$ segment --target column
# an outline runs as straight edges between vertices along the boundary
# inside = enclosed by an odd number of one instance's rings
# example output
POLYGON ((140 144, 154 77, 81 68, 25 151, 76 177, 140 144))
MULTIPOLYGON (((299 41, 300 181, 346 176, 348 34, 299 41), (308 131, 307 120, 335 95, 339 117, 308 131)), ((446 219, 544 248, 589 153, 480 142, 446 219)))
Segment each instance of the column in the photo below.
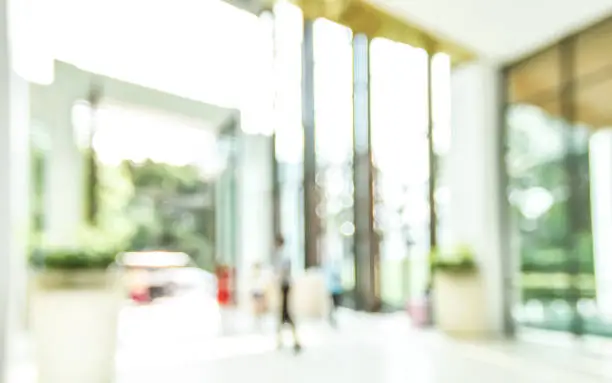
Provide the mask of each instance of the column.
POLYGON ((225 168, 217 177, 214 184, 214 191, 215 221, 215 258, 219 263, 227 264, 230 259, 228 252, 228 230, 227 228, 229 212, 227 205, 229 193, 228 180, 229 171, 225 168))
POLYGON ((304 222, 305 268, 319 265, 320 261, 318 248, 319 226, 319 218, 317 214, 317 207, 318 201, 316 183, 316 158, 314 88, 314 23, 310 20, 304 20, 303 43, 302 88, 302 120, 304 132, 303 167, 303 186, 304 222))
POLYGON ((254 264, 258 262, 268 263, 272 261, 274 251, 271 240, 273 232, 272 200, 270 158, 272 141, 270 136, 243 134, 240 138, 241 142, 238 151, 238 164, 239 221, 240 227, 239 242, 240 256, 237 263, 238 281, 238 299, 242 302, 248 302, 248 295, 251 271, 254 264))
MULTIPOLYGON (((435 52, 434 49, 429 49, 427 63, 427 104, 428 126, 427 134, 428 138, 428 169, 429 173, 428 186, 429 216, 429 249, 437 249, 437 229, 438 225, 436 203, 435 204, 436 181, 437 177, 436 168, 436 158, 434 148, 434 133, 435 129, 434 122, 433 73, 433 60, 435 52)), ((430 278, 433 273, 430 269, 430 278)))
POLYGON ((361 310, 374 311, 380 307, 380 298, 378 292, 378 242, 373 229, 374 222, 373 211, 373 170, 371 146, 370 103, 369 41, 366 35, 355 35, 353 41, 353 50, 354 60, 353 64, 354 82, 353 90, 354 114, 354 156, 353 160, 354 182, 354 220, 355 224, 354 243, 355 265, 355 298, 356 308, 361 310))
MULTIPOLYGON (((269 11, 271 19, 272 39, 272 66, 274 75, 272 84, 273 88, 273 103, 272 112, 273 116, 272 120, 273 126, 271 152, 271 167, 272 197, 273 203, 272 207, 273 213, 273 239, 276 243, 276 238, 282 238, 286 241, 282 233, 281 196, 280 173, 280 165, 276 153, 277 142, 278 114, 278 99, 280 95, 280 88, 279 67, 280 65, 278 56, 280 47, 278 36, 278 19, 276 15, 273 11, 269 11)), ((281 261, 278 259, 274 259, 275 262, 281 261)))
POLYGON ((301 163, 282 163, 280 169, 281 196, 280 201, 280 214, 282 215, 281 228, 285 241, 283 255, 291 260, 292 270, 294 274, 298 274, 305 269, 305 261, 303 241, 303 235, 304 231, 303 226, 304 222, 303 217, 303 202, 301 190, 302 186, 303 167, 301 163))
MULTIPOLYGON (((51 246, 63 247, 77 245, 79 230, 84 222, 85 199, 84 158, 76 135, 73 126, 73 106, 77 98, 72 95, 73 91, 68 91, 57 85, 48 86, 36 85, 31 85, 31 109, 33 122, 47 132, 50 142, 47 161, 45 168, 45 191, 44 200, 45 206, 44 229, 46 242, 51 246)), ((85 121, 90 115, 81 116, 85 121)), ((88 126, 88 121, 83 122, 88 126)))
POLYGON ((73 99, 59 96, 54 103, 48 104, 44 122, 49 130, 51 141, 51 147, 49 153, 49 162, 46 175, 47 191, 45 203, 46 207, 45 229, 49 243, 54 246, 68 246, 77 245, 79 230, 84 223, 85 197, 84 157, 75 138, 72 117, 73 99))
POLYGON ((281 211, 281 196, 280 173, 279 163, 276 157, 276 145, 277 141, 276 137, 276 133, 273 132, 271 150, 271 178, 272 196, 273 204, 272 202, 273 224, 273 239, 284 237, 282 232, 281 211))
POLYGON ((10 361, 6 352, 9 345, 9 336, 16 333, 24 300, 27 254, 27 237, 29 233, 29 134, 29 116, 28 83, 16 75, 13 68, 7 28, 8 20, 8 0, 1 0, 0 5, 0 210, 0 382, 6 381, 7 368, 10 361))
POLYGON ((500 175, 503 171, 503 155, 501 141, 501 73, 496 67, 483 62, 479 62, 454 69, 451 76, 452 124, 452 136, 451 147, 447 163, 451 196, 451 208, 452 242, 458 245, 468 245, 475 251, 486 292, 487 322, 491 334, 500 334, 506 329, 508 310, 506 295, 509 280, 506 251, 503 241, 504 220, 503 207, 506 202, 501 186, 500 175))
POLYGON ((235 267, 238 255, 238 239, 236 234, 239 226, 239 222, 237 214, 237 194, 236 190, 237 178, 237 144, 238 142, 237 137, 239 126, 239 117, 235 117, 223 128, 219 130, 218 144, 220 147, 220 152, 223 157, 225 162, 225 166, 223 170, 216 179, 214 192, 215 196, 215 215, 216 235, 215 245, 217 261, 235 267))
POLYGON ((608 256, 612 253, 612 238, 609 234, 612 230, 612 200, 610 196, 612 192, 612 131, 603 129, 594 133, 590 141, 589 154, 592 229, 594 246, 594 254, 596 281, 597 303, 599 310, 605 315, 612 315, 612 257, 608 256))

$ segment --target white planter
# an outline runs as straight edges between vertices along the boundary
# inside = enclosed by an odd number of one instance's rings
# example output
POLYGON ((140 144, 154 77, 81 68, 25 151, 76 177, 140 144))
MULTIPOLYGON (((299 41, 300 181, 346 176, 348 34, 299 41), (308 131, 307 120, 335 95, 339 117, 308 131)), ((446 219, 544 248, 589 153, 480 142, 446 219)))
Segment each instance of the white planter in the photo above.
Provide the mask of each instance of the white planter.
POLYGON ((477 272, 453 272, 437 271, 435 275, 433 302, 434 319, 439 330, 454 336, 484 336, 488 333, 484 287, 481 277, 477 272))
POLYGON ((119 273, 115 271, 72 271, 68 272, 48 271, 36 275, 32 298, 32 319, 36 350, 36 358, 39 383, 112 383, 115 377, 115 362, 118 314, 124 295, 123 285, 119 273))
POLYGON ((290 299, 290 303, 292 311, 297 318, 316 318, 314 319, 326 318, 329 314, 331 303, 324 273, 320 270, 316 269, 309 269, 306 273, 295 280, 292 290, 290 299))

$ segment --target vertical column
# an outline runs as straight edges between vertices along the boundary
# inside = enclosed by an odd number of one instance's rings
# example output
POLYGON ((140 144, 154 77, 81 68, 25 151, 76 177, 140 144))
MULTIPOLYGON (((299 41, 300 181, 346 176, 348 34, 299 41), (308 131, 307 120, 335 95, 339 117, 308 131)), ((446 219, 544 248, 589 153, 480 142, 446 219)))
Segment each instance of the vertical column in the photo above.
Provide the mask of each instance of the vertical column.
POLYGON ((589 156, 592 227, 593 236, 597 295, 597 304, 600 311, 605 315, 612 315, 612 257, 608 256, 612 253, 612 238, 609 234, 612 230, 612 201, 609 197, 612 193, 612 131, 603 129, 594 133, 590 141, 589 156))
POLYGON ((276 154, 276 133, 274 133, 272 137, 271 152, 271 167, 272 173, 271 177, 272 185, 272 196, 273 204, 272 208, 273 212, 273 235, 274 239, 282 237, 281 210, 281 203, 280 180, 279 163, 276 154))
MULTIPOLYGON (((427 108, 428 126, 427 130, 428 158, 428 192, 429 214, 429 251, 431 252, 437 248, 437 235, 438 223, 435 196, 436 191, 437 171, 434 141, 434 132, 435 128, 434 124, 433 69, 433 58, 435 53, 433 43, 430 42, 430 46, 428 50, 427 67, 427 108)), ((432 290, 434 283, 434 265, 430 264, 428 272, 428 289, 432 290)), ((433 316, 433 312, 427 313, 431 319, 433 316)))
POLYGON ((46 179, 49 183, 47 187, 47 198, 46 230, 49 242, 56 246, 70 246, 75 244, 79 230, 83 222, 85 205, 84 200, 85 189, 84 180, 84 165, 83 156, 77 145, 74 134, 71 116, 72 105, 71 100, 66 99, 54 110, 49 110, 49 124, 51 140, 51 147, 49 159, 48 173, 46 179))
POLYGON ((354 217, 355 225, 354 242, 355 264, 355 302, 358 309, 371 311, 378 310, 381 301, 377 295, 378 287, 378 243, 373 230, 374 223, 373 210, 373 168, 371 146, 370 102, 370 76, 369 41, 366 35, 355 35, 353 41, 353 64, 354 84, 353 88, 354 130, 354 156, 353 160, 354 182, 354 217))
POLYGON ((223 171, 219 173, 214 183, 213 197, 214 205, 214 250, 214 258, 216 262, 226 263, 227 257, 225 249, 226 238, 225 223, 226 206, 225 204, 226 198, 223 192, 226 190, 225 175, 227 171, 225 168, 223 171))
POLYGON ((312 20, 304 20, 303 45, 302 86, 302 118, 304 134, 303 182, 304 204, 305 264, 306 268, 317 266, 320 262, 318 249, 319 221, 317 210, 316 165, 315 122, 314 95, 314 26, 312 20))
POLYGON ((270 262, 274 252, 272 246, 272 224, 271 173, 270 168, 271 136, 242 134, 240 138, 238 170, 240 226, 239 246, 240 257, 237 263, 239 301, 248 302, 248 293, 249 277, 253 264, 257 262, 270 262))
POLYGON ((427 89, 428 101, 427 105, 428 119, 428 128, 427 132, 428 138, 428 152, 429 178, 428 182, 429 218, 429 246, 431 251, 437 247, 437 216, 435 199, 436 185, 436 158, 434 150, 434 123, 433 86, 433 65, 434 49, 428 49, 427 80, 427 89))
POLYGON ((28 190, 29 180, 29 128, 28 85, 26 81, 18 77, 13 70, 8 29, 8 0, 1 0, 0 5, 0 207, 0 382, 6 381, 8 336, 15 333, 20 307, 16 306, 23 303, 23 297, 27 256, 26 251, 27 234, 29 233, 29 194, 28 190))
MULTIPOLYGON (((225 167, 215 181, 214 193, 215 197, 215 255, 217 263, 230 266, 238 273, 239 278, 244 276, 244 272, 236 269, 241 268, 239 249, 241 239, 237 235, 240 220, 237 213, 238 201, 236 188, 237 184, 237 132, 239 128, 239 115, 235 114, 227 124, 219 129, 218 144, 220 148, 219 152, 224 157, 225 167)), ((240 290, 243 287, 236 278, 232 278, 232 299, 234 303, 241 301, 240 290)))
POLYGON ((501 77, 496 67, 481 62, 462 66, 453 70, 451 79, 452 113, 452 143, 448 161, 449 184, 451 192, 451 220, 454 244, 469 245, 475 252, 486 292, 487 322, 488 330, 493 334, 499 334, 504 330, 505 290, 505 282, 502 237, 502 208, 503 204, 499 173, 500 158, 503 154, 499 141, 501 130, 499 117, 501 101, 499 92, 501 77))
MULTIPOLYGON (((273 216, 273 239, 282 237, 281 210, 281 196, 280 173, 279 162, 276 154, 277 138, 277 129, 278 99, 279 95, 278 56, 279 45, 278 38, 278 26, 277 15, 272 11, 270 12, 272 19, 272 44, 273 48, 272 61, 273 65, 274 81, 272 85, 274 87, 273 94, 273 127, 271 151, 272 184, 273 216)), ((276 258, 275 262, 281 261, 276 258)))
MULTIPOLYGON (((230 144, 227 171, 227 192, 226 197, 227 215, 225 219, 226 236, 225 234, 226 243, 225 248, 227 252, 225 256, 230 259, 230 264, 235 267, 235 272, 238 272, 236 268, 240 259, 240 253, 244 247, 239 236, 241 232, 240 229, 242 220, 241 215, 238 186, 239 182, 238 178, 239 172, 238 136, 240 128, 240 117, 237 113, 232 120, 229 130, 230 144)), ((239 298, 236 293, 238 291, 238 281, 234 278, 232 287, 234 292, 233 299, 235 304, 239 298)))
POLYGON ((50 139, 50 147, 48 159, 45 169, 45 226, 44 230, 48 243, 53 246, 72 246, 77 243, 79 230, 84 222, 85 197, 84 170, 84 158, 75 136, 72 118, 72 109, 76 98, 71 96, 68 91, 62 94, 63 88, 56 86, 44 86, 32 85, 31 89, 32 93, 32 118, 48 131, 50 139))
POLYGON ((564 163, 568 193, 566 205, 566 214, 567 234, 565 238, 566 259, 567 265, 566 271, 570 278, 569 290, 567 296, 567 301, 571 305, 573 312, 570 331, 577 335, 582 335, 584 331, 584 320, 578 309, 578 303, 580 299, 580 290, 576 278, 581 272, 579 237, 580 233, 592 232, 590 216, 587 209, 585 215, 585 201, 580 200, 581 189, 588 190, 590 186, 588 172, 583 176, 584 171, 580 166, 576 152, 576 146, 581 130, 575 125, 576 113, 575 61, 576 38, 570 37, 560 42, 560 73, 561 77, 560 100, 561 113, 565 123, 564 130, 564 163))

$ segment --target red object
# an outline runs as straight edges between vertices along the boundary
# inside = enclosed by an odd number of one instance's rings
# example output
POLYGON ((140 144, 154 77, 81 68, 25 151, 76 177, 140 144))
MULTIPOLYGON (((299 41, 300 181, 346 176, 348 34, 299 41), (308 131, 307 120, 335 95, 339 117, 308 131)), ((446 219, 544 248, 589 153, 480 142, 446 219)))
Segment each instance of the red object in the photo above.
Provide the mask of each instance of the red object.
POLYGON ((413 325, 420 328, 425 327, 429 324, 430 320, 429 315, 429 303, 428 299, 424 298, 419 300, 409 302, 407 306, 407 310, 409 315, 412 320, 413 325))
POLYGON ((134 302, 139 303, 148 303, 151 301, 150 296, 148 292, 148 289, 136 289, 131 292, 131 298, 134 302))
POLYGON ((230 305, 232 296, 231 291, 231 274, 229 268, 223 266, 218 268, 217 273, 217 300, 220 305, 230 305))

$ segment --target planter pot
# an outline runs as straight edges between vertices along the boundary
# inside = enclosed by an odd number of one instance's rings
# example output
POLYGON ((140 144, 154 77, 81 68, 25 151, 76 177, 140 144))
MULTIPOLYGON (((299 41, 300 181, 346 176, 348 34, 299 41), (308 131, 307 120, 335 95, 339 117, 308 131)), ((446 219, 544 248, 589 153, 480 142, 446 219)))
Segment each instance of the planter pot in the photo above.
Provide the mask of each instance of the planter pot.
POLYGON ((434 319, 438 329, 450 335, 455 336, 480 337, 487 334, 487 324, 484 286, 480 275, 476 272, 459 272, 437 271, 435 275, 435 284, 433 298, 433 305, 434 319))
POLYGON ((35 275, 32 298, 32 321, 36 345, 36 358, 39 383, 110 383, 114 381, 115 375, 116 336, 119 310, 124 297, 124 288, 118 271, 45 271, 35 275))
POLYGON ((326 281, 324 273, 320 270, 316 269, 311 269, 295 280, 292 290, 290 300, 290 304, 292 311, 297 318, 309 319, 313 318, 317 319, 326 318, 329 314, 331 303, 326 281))

